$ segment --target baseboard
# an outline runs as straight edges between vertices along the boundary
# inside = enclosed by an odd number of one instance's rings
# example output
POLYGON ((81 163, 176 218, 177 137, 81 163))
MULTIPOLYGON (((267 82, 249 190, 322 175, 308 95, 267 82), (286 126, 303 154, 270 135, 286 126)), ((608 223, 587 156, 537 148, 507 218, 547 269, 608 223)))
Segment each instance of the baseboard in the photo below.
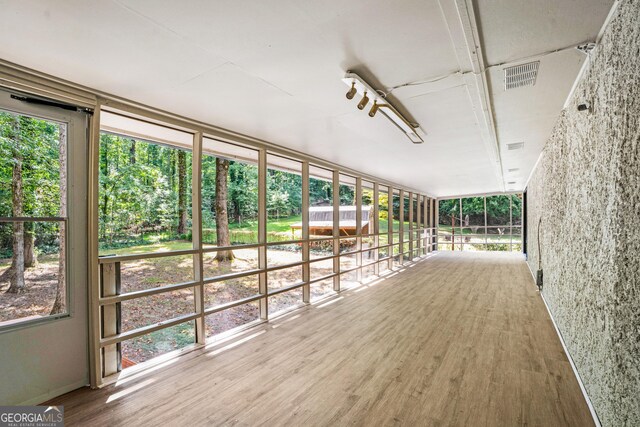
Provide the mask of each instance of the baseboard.
MULTIPOLYGON (((602 427, 601 423, 598 417, 594 407, 587 393, 586 389, 574 362, 571 356, 553 315, 542 292, 539 293, 548 313, 561 344, 580 387, 581 391, 590 411, 593 421, 597 427, 602 427)), ((527 262, 527 266, 532 276, 535 285, 536 276, 527 262)))
POLYGON ((85 379, 72 384, 70 384, 48 392, 36 397, 22 402, 17 404, 16 406, 24 406, 41 405, 46 402, 54 398, 77 389, 81 388, 88 385, 88 380, 85 379))

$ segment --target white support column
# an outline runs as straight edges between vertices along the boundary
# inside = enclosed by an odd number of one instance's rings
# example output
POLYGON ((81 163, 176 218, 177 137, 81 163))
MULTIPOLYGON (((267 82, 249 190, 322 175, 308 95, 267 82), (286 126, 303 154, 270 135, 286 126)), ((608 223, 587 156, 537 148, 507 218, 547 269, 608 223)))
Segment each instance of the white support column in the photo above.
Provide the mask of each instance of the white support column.
POLYGON ((303 241, 302 246, 302 260, 304 263, 302 267, 302 280, 306 283, 302 288, 303 303, 310 303, 310 267, 309 263, 310 259, 309 226, 309 209, 310 205, 309 192, 309 162, 305 160, 302 164, 302 237, 303 241))
POLYGON ((513 198, 512 195, 509 195, 510 207, 510 212, 509 233, 509 238, 510 236, 509 245, 509 250, 511 253, 513 246, 513 235, 512 231, 513 227, 512 226, 513 222, 512 205, 513 198))
POLYGON ((432 200, 433 212, 433 221, 432 226, 434 230, 435 238, 435 250, 439 250, 439 238, 438 234, 439 216, 439 203, 438 199, 434 199, 432 200))
POLYGON ((388 257, 388 269, 391 270, 393 269, 393 248, 392 244, 394 243, 393 232, 393 189, 390 185, 388 188, 388 218, 387 222, 388 244, 389 245, 387 249, 388 257))
POLYGON ((409 191, 408 195, 409 205, 408 204, 409 214, 409 239, 408 237, 409 250, 408 261, 412 261, 414 257, 413 250, 414 220, 414 218, 413 211, 414 213, 413 204, 413 193, 409 191))
POLYGON ((340 203, 339 190, 340 184, 339 179, 340 175, 338 170, 333 170, 333 192, 332 190, 333 198, 332 202, 333 210, 333 256, 334 254, 333 263, 333 271, 335 275, 333 279, 333 283, 334 291, 339 292, 341 288, 340 283, 340 247, 339 210, 340 203))
POLYGON ((435 241, 435 232, 433 228, 433 199, 427 196, 425 203, 427 206, 427 216, 425 222, 426 226, 428 230, 426 242, 427 246, 427 253, 434 251, 433 245, 435 241))
POLYGON ((266 296, 268 292, 267 275, 264 270, 267 266, 267 250, 266 246, 267 234, 267 179, 267 153, 265 149, 260 149, 258 163, 258 241, 261 245, 258 249, 258 268, 263 270, 259 275, 259 293, 265 296, 259 300, 260 316, 261 320, 268 320, 268 299, 266 296))
POLYGON ((462 198, 458 198, 459 204, 459 213, 460 211, 459 220, 459 225, 460 231, 459 236, 460 244, 460 248, 461 252, 464 248, 464 245, 462 236, 463 232, 463 219, 462 214, 463 216, 462 202, 462 198))
POLYGON ((416 220, 413 216, 413 193, 409 191, 409 261, 413 261, 413 236, 415 228, 415 224, 412 222, 416 220))
POLYGON ((202 159, 202 132, 196 132, 193 139, 192 162, 192 241, 193 249, 198 251, 193 256, 193 274, 195 283, 194 292, 195 312, 201 316, 195 320, 196 332, 196 343, 202 345, 206 343, 206 331, 204 309, 205 301, 204 297, 203 270, 202 235, 202 229, 201 214, 202 210, 201 201, 201 181, 202 159))
POLYGON ((424 253, 426 255, 431 252, 432 248, 432 233, 430 227, 430 217, 431 213, 430 206, 431 200, 428 196, 424 196, 424 211, 423 213, 424 217, 424 221, 425 233, 423 236, 424 253))
POLYGON ((403 253, 404 245, 404 190, 400 188, 399 193, 399 240, 398 238, 399 244, 399 265, 404 265, 404 257, 403 253))
POLYGON ((362 180, 359 176, 356 179, 356 189, 355 187, 356 199, 356 250, 358 251, 356 254, 356 263, 357 267, 356 274, 356 280, 360 283, 362 280, 362 214, 362 180))
POLYGON ((418 257, 422 257, 422 237, 424 232, 423 227, 423 223, 421 213, 422 215, 422 207, 421 207, 423 200, 423 195, 418 194, 416 198, 417 208, 416 207, 417 216, 416 220, 417 226, 418 231, 414 232, 414 236, 412 236, 412 240, 415 239, 417 245, 416 252, 418 257), (417 240, 415 236, 417 232, 417 240))
POLYGON ((379 263, 378 265, 379 257, 379 213, 379 185, 375 181, 373 191, 373 208, 370 214, 369 222, 370 226, 369 233, 374 233, 374 262, 374 275, 379 275, 379 263))
POLYGON ((486 196, 483 197, 484 203, 484 216, 485 244, 485 248, 483 249, 487 250, 488 244, 488 232, 487 213, 487 207, 486 196))
POLYGON ((90 120, 90 132, 88 152, 88 173, 89 177, 88 188, 88 228, 87 232, 88 244, 88 256, 89 264, 88 268, 89 280, 89 314, 88 318, 89 330, 89 354, 90 384, 93 389, 102 385, 102 352, 100 347, 101 327, 101 317, 99 301, 100 295, 100 267, 98 263, 98 253, 99 229, 98 224, 99 202, 99 160, 100 138, 100 103, 98 103, 90 120))

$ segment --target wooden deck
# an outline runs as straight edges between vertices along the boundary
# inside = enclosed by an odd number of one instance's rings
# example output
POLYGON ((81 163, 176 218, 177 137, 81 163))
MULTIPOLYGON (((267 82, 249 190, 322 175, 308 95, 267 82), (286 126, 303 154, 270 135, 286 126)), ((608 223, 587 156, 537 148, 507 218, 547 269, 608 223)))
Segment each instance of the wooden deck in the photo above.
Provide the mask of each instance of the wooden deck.
POLYGON ((439 253, 382 280, 345 292, 339 298, 298 310, 269 323, 245 331, 234 340, 194 351, 162 367, 127 378, 119 384, 96 391, 81 389, 51 401, 65 406, 66 425, 112 426, 117 425, 254 425, 328 426, 345 425, 470 426, 593 426, 589 411, 545 309, 522 257, 511 254, 467 253, 439 253))

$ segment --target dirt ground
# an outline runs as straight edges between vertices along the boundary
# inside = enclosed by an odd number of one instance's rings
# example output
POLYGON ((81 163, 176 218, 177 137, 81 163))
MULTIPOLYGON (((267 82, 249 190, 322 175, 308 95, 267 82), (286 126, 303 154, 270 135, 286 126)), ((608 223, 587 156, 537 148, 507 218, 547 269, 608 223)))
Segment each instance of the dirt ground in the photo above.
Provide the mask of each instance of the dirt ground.
POLYGON ((11 284, 7 272, 11 264, 11 259, 0 259, 0 324, 12 320, 46 316, 50 313, 55 300, 58 270, 57 257, 53 256, 43 257, 36 266, 25 271, 25 291, 19 294, 10 294, 5 292, 11 284))

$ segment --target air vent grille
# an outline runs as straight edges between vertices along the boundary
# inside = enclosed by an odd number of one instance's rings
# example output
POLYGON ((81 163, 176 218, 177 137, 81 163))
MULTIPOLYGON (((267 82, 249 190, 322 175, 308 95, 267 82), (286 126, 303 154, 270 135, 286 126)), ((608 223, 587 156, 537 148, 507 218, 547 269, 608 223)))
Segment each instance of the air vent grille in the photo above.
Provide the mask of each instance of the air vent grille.
POLYGON ((507 172, 511 173, 516 172, 520 170, 519 168, 511 168, 507 170, 509 171, 507 172))
POLYGON ((515 150, 522 149, 524 145, 524 142, 516 142, 518 143, 513 143, 507 144, 507 149, 510 151, 515 150))
POLYGON ((513 89, 528 86, 534 86, 536 81, 539 67, 539 61, 531 62, 510 67, 504 69, 505 90, 513 89))

